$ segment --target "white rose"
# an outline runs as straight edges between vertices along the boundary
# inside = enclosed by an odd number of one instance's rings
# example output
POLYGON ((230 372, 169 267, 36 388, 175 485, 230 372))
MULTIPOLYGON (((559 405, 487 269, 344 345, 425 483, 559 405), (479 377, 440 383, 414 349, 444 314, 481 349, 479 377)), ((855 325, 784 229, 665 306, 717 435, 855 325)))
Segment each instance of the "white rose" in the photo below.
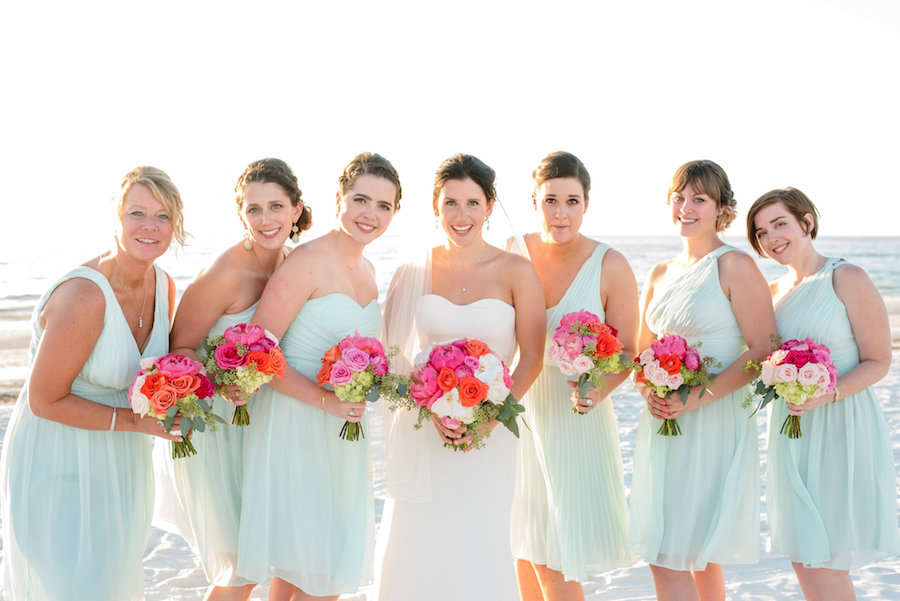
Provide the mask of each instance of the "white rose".
POLYGON ((501 373, 501 376, 495 379, 490 385, 487 394, 487 400, 496 405, 502 405, 510 392, 505 383, 501 373))
POLYGON ((573 376, 578 374, 571 362, 567 360, 559 360, 559 366, 560 372, 564 375, 569 376, 573 376))
POLYGON ((761 372, 760 377, 764 385, 771 386, 774 382, 774 370, 775 368, 772 362, 768 361, 764 361, 761 366, 761 372))
POLYGON ((415 357, 414 361, 414 365, 419 366, 424 366, 428 362, 432 348, 428 348, 419 352, 415 357))
POLYGON ((646 348, 639 356, 639 362, 646 365, 655 360, 655 355, 652 348, 646 348))
POLYGON ((665 385, 669 388, 673 390, 677 390, 684 382, 683 377, 680 372, 675 374, 667 375, 665 385))
POLYGON ((149 357, 140 359, 140 367, 143 369, 151 369, 155 364, 156 357, 149 357))
POLYGON ((811 385, 816 384, 819 379, 819 371, 816 367, 817 364, 808 363, 799 369, 797 380, 801 385, 811 385))
POLYGON ((577 373, 581 374, 589 372, 594 366, 593 361, 585 355, 579 355, 573 360, 572 364, 577 373))
POLYGON ((137 377, 131 389, 131 395, 129 399, 133 412, 139 414, 143 417, 148 413, 150 407, 148 397, 141 392, 141 389, 146 379, 146 375, 137 377))
POLYGON ((787 363, 776 366, 774 373, 777 382, 788 383, 796 381, 798 374, 798 370, 796 366, 790 363, 787 363))

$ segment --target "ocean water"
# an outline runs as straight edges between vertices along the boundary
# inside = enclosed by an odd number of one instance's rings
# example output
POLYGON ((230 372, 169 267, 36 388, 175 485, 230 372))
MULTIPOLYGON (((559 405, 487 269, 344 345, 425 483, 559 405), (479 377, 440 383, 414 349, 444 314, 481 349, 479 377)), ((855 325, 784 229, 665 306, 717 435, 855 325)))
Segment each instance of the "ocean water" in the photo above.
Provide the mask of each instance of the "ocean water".
MULTIPOLYGON (((21 327, 21 322, 29 319, 35 304, 53 281, 91 256, 77 257, 61 253, 51 256, 0 257, 0 323, 8 327, 21 327)), ((900 237, 823 237, 816 241, 817 249, 824 255, 842 257, 866 270, 883 296, 891 299, 900 298, 900 237)), ((675 236, 655 237, 604 237, 603 241, 613 246, 627 257, 641 287, 649 269, 655 264, 676 255, 681 250, 681 240, 675 236)), ((169 252, 158 262, 174 279, 179 295, 201 269, 223 250, 223 246, 192 244, 176 252, 169 252)), ((394 270, 403 260, 402 252, 403 240, 401 235, 389 232, 369 246, 366 253, 376 267, 382 299, 394 270)), ((785 269, 773 261, 757 258, 757 262, 765 277, 770 280, 784 273, 785 269)), ((725 237, 726 242, 743 249, 755 256, 745 238, 725 237)))

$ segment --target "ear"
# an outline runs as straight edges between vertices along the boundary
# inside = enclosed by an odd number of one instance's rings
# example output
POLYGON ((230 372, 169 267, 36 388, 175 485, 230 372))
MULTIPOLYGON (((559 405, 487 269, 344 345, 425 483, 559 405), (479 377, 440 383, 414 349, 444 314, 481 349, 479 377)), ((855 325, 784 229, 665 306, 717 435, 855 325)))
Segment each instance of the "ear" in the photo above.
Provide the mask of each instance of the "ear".
POLYGON ((300 217, 303 211, 304 204, 301 198, 296 206, 292 206, 292 223, 296 223, 300 217))
POLYGON ((586 213, 587 210, 590 202, 589 196, 585 196, 583 204, 583 213, 586 213))
POLYGON ((488 217, 492 215, 493 210, 495 202, 495 200, 493 199, 489 199, 487 206, 486 217, 488 217))
POLYGON ((815 222, 814 218, 811 213, 806 213, 802 216, 806 226, 805 232, 808 236, 812 232, 815 222))

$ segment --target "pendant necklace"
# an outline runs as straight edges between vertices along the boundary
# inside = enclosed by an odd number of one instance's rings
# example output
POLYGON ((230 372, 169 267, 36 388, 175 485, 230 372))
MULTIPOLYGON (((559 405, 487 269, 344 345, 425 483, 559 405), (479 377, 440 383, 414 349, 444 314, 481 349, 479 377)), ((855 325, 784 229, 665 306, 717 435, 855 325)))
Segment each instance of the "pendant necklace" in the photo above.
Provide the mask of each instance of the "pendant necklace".
MULTIPOLYGON (((485 242, 484 246, 478 260, 467 268, 465 274, 467 280, 471 274, 472 270, 478 266, 482 261, 488 246, 485 242)), ((463 293, 467 293, 467 286, 463 284, 460 277, 455 272, 454 277, 456 280, 458 285, 463 293)))
MULTIPOLYGON (((130 290, 125 285, 118 272, 118 264, 115 260, 115 274, 120 284, 125 291, 136 314, 138 313, 135 300, 130 290)), ((143 328, 143 323, 142 319, 144 310, 146 305, 147 296, 146 279, 149 270, 144 279, 144 290, 145 292, 143 301, 140 312, 138 315, 139 319, 138 327, 143 328)))

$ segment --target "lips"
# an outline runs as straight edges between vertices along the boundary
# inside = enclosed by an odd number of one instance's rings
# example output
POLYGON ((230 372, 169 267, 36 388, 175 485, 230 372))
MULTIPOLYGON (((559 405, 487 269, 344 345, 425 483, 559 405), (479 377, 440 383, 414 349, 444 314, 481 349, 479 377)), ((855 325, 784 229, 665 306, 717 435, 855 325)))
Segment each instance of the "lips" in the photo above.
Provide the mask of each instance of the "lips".
POLYGON ((281 229, 281 227, 268 230, 257 230, 264 238, 271 239, 277 237, 277 235, 281 229))
POLYGON ((142 244, 157 244, 158 242, 157 240, 146 238, 136 238, 137 241, 142 244))
POLYGON ((470 232, 473 227, 471 224, 464 226, 451 226, 451 229, 456 233, 460 235, 464 235, 470 232))
POLYGON ((771 252, 774 254, 778 255, 782 254, 787 247, 788 247, 788 243, 784 243, 772 248, 771 252))
POLYGON ((358 229, 367 234, 373 233, 377 228, 376 226, 363 223, 359 222, 355 222, 358 229))

